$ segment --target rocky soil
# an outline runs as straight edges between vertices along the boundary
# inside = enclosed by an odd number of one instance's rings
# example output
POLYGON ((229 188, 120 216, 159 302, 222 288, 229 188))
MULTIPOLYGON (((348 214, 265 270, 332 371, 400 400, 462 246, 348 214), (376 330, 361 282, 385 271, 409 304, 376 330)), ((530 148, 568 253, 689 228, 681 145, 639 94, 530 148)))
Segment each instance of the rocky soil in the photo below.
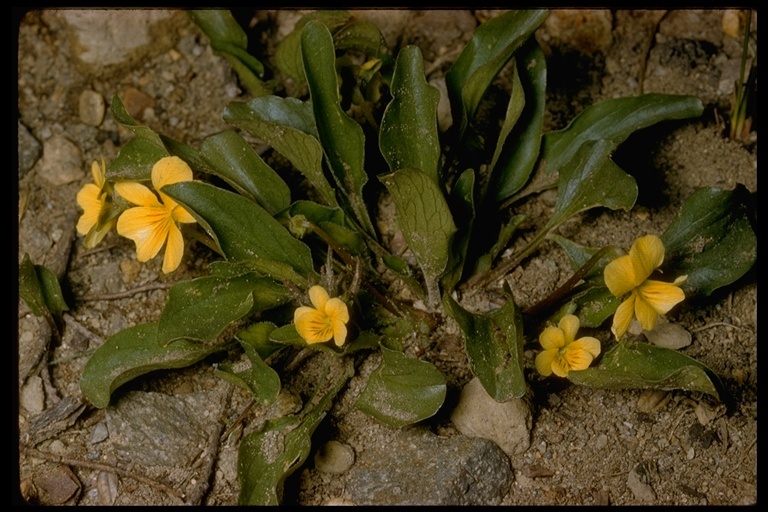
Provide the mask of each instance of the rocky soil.
MULTIPOLYGON (((213 53, 206 39, 182 10, 42 10, 20 15, 18 30, 18 252, 58 274, 70 304, 61 340, 19 300, 17 342, 18 378, 18 500, 51 505, 231 505, 237 503, 236 455, 240 437, 265 420, 297 409, 325 362, 322 354, 307 360, 272 408, 249 407, 248 394, 215 376, 210 360, 180 371, 155 372, 121 387, 107 409, 92 408, 80 394, 79 378, 90 353, 111 335, 127 327, 157 319, 173 282, 205 273, 213 254, 201 244, 189 243, 181 269, 164 277, 158 260, 137 264, 132 242, 111 233, 99 247, 85 251, 75 229, 79 214, 74 195, 90 178, 90 163, 103 157, 109 162, 131 136, 108 115, 108 101, 117 93, 134 119, 190 146, 227 127, 220 114, 228 102, 246 97, 228 63, 213 53)), ((755 271, 707 299, 683 304, 667 318, 684 329, 691 342, 681 350, 718 372, 734 401, 730 408, 697 393, 593 390, 530 374, 531 394, 524 400, 495 405, 471 380, 457 328, 447 322, 424 338, 414 337, 411 349, 436 364, 448 377, 449 391, 444 409, 421 426, 397 430, 379 424, 352 406, 379 360, 367 359, 315 434, 310 459, 286 483, 284 503, 302 505, 337 504, 746 505, 757 501, 757 286, 755 271), (471 418, 479 416, 490 430, 479 433, 471 418)), ((561 228, 561 234, 588 246, 629 246, 639 235, 663 232, 685 199, 699 186, 730 188, 742 183, 756 196, 757 121, 748 141, 729 141, 725 129, 741 56, 741 26, 736 11, 712 10, 656 11, 554 10, 537 35, 548 57, 548 129, 561 128, 587 105, 603 99, 654 92, 697 95, 706 106, 703 118, 653 127, 629 139, 616 154, 616 161, 639 181, 640 197, 632 212, 588 212, 561 228)), ((391 47, 412 43, 421 46, 430 80, 437 84, 475 28, 494 12, 461 10, 361 11, 354 14, 377 22, 391 47)), ((552 243, 524 262, 510 277, 517 304, 523 308, 545 297, 572 274, 566 258, 552 243)), ((269 57, 300 16, 296 11, 237 11, 254 49, 271 70, 269 57)), ((523 205, 532 219, 547 219, 555 199, 547 192, 523 205)), ((491 308, 499 289, 485 289, 481 299, 491 308)), ((756 45, 756 17, 752 17, 752 45, 756 45)), ((611 334, 604 328, 594 335, 605 341, 611 334)))

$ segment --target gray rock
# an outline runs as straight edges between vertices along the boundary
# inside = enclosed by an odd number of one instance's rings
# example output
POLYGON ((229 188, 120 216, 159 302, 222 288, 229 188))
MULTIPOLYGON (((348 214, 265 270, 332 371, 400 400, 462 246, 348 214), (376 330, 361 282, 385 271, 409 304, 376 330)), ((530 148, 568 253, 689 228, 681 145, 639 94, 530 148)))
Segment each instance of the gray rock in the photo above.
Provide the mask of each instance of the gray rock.
POLYGON ((19 178, 23 177, 34 165, 38 161, 42 154, 42 145, 19 120, 18 125, 18 168, 19 178))
POLYGON ((206 431, 211 421, 200 412, 210 408, 211 398, 203 393, 173 396, 152 392, 131 392, 120 398, 115 406, 106 409, 106 419, 111 441, 116 450, 116 454, 119 459, 141 465, 180 466, 188 466, 203 452, 208 435, 206 431))
POLYGON ((655 501, 657 496, 650 483, 650 474, 652 470, 652 464, 642 462, 635 467, 628 475, 627 484, 628 487, 636 499, 642 502, 647 503, 655 501))
POLYGON ((76 145, 66 138, 59 135, 55 135, 45 142, 43 148, 43 157, 39 162, 37 171, 40 176, 52 185, 57 186, 64 185, 82 179, 86 174, 80 149, 76 145))
POLYGON ((398 431, 388 443, 369 448, 358 454, 357 461, 350 471, 345 488, 345 497, 358 505, 497 505, 509 491, 514 478, 508 458, 494 443, 486 440, 462 436, 444 437, 437 436, 428 431, 415 428, 398 431))
POLYGON ((670 323, 665 319, 660 317, 654 329, 650 331, 643 331, 644 334, 648 341, 657 346, 674 350, 678 350, 689 346, 692 342, 692 334, 679 324, 670 323))
POLYGON ((42 379, 39 376, 33 375, 25 382, 21 389, 20 396, 20 404, 24 409, 30 413, 35 414, 41 413, 45 407, 45 396, 42 379))
POLYGON ((530 447, 530 433, 532 426, 532 418, 529 404, 523 399, 515 399, 502 403, 497 402, 486 392, 479 379, 476 377, 465 386, 460 395, 458 403, 450 418, 456 427, 462 434, 472 437, 478 437, 490 440, 497 444, 507 455, 511 456, 522 453, 530 447))

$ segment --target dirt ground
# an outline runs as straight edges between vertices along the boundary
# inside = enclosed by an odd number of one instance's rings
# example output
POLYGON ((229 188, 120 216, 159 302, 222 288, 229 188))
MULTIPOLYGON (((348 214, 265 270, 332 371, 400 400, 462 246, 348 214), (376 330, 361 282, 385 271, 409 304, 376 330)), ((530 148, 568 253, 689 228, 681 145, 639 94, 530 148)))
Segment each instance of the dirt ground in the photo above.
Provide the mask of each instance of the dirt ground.
MULTIPOLYGON (((245 97, 229 65, 211 51, 206 39, 183 12, 176 13, 154 50, 119 65, 85 66, 71 28, 58 11, 36 11, 25 15, 18 29, 19 205, 19 261, 25 252, 60 275, 70 304, 61 341, 20 302, 18 326, 19 392, 19 491, 25 498, 47 504, 88 505, 177 504, 183 489, 188 502, 207 505, 235 505, 238 491, 234 470, 238 437, 220 427, 211 430, 209 458, 175 468, 145 468, 121 459, 114 445, 93 439, 107 412, 83 404, 78 381, 88 355, 109 336, 127 327, 157 319, 173 282, 205 273, 212 253, 198 243, 189 244, 180 270, 163 277, 158 260, 137 264, 133 244, 111 233, 98 248, 87 251, 75 233, 77 189, 90 180, 90 161, 104 157, 108 162, 130 137, 107 115, 95 124, 84 118, 82 97, 130 95, 141 123, 193 146, 226 126, 220 114, 228 102, 245 97), (80 165, 81 173, 69 178, 56 158, 80 165), (29 135, 42 147, 22 173, 21 162, 35 146, 29 135), (56 416, 43 414, 59 406, 56 416)), ((734 401, 730 409, 699 393, 593 390, 530 374, 533 416, 530 449, 509 459, 516 479, 501 503, 511 505, 665 505, 745 505, 757 502, 757 287, 755 270, 706 299, 683 303, 668 319, 691 333, 691 344, 682 350, 719 374, 734 401)), ((699 187, 731 189, 740 183, 757 195, 757 120, 747 141, 729 141, 725 124, 741 55, 741 34, 730 31, 731 13, 721 10, 646 11, 555 11, 536 35, 548 57, 548 106, 546 130, 561 128, 589 104, 605 99, 651 92, 697 95, 706 107, 702 118, 656 126, 632 136, 615 154, 616 162, 639 181, 639 202, 630 212, 588 211, 560 228, 560 234, 587 246, 616 245, 627 249, 638 236, 662 233, 686 198, 699 187)), ((362 11, 356 14, 376 21, 390 45, 412 43, 421 46, 430 80, 442 77, 477 24, 494 14, 486 11, 362 11)), ((155 372, 126 386, 125 390, 160 391, 167 394, 208 393, 219 400, 214 409, 220 418, 236 419, 249 403, 245 392, 226 385, 203 363, 177 372, 155 372)), ((570 264, 554 243, 547 243, 510 275, 516 302, 523 308, 541 300, 571 276, 570 264)), ((382 443, 383 427, 348 405, 364 383, 357 377, 327 418, 334 438, 362 450, 382 443)), ((448 323, 437 328, 424 355, 446 373, 450 393, 456 394, 471 378, 455 326, 448 323)), ((345 474, 329 477, 309 464, 291 477, 289 504, 316 505, 344 499, 345 474)), ((260 55, 268 56, 299 15, 289 11, 236 12, 254 23, 248 34, 260 55)), ((556 196, 548 192, 531 198, 520 208, 532 219, 526 233, 547 220, 556 196)), ((445 413, 427 422, 432 431, 444 436, 459 435, 445 413)), ((483 292, 481 300, 493 305, 500 291, 496 285, 483 292)), ((609 340, 608 328, 595 332, 600 340, 609 340)), ((536 352, 525 353, 529 371, 536 352)), ((753 16, 752 45, 756 45, 756 20, 753 16)))

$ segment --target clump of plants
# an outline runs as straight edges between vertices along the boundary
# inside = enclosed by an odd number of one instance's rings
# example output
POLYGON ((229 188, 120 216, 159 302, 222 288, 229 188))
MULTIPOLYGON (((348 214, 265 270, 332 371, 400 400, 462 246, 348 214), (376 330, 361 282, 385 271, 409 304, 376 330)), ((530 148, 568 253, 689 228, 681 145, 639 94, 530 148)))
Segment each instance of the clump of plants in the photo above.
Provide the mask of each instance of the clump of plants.
MULTIPOLYGON (((76 198, 84 211, 77 228, 88 248, 97 245, 111 229, 134 241, 139 262, 163 255, 162 272, 172 273, 183 259, 185 239, 201 240, 220 256, 208 266, 210 274, 174 284, 158 320, 116 332, 90 357, 80 381, 83 394, 95 407, 107 407, 116 388, 151 371, 191 366, 214 354, 244 353, 251 367, 237 371, 228 362, 216 365, 219 376, 250 391, 258 404, 273 404, 296 356, 316 349, 333 355, 326 375, 300 412, 269 421, 241 438, 239 456, 240 504, 278 504, 285 478, 302 465, 310 451, 312 434, 366 356, 379 351, 382 361, 356 402, 356 408, 393 427, 406 427, 431 417, 445 404, 446 378, 432 363, 406 354, 414 333, 430 334, 441 321, 459 324, 470 369, 491 397, 500 402, 522 397, 528 389, 523 354, 524 345, 537 342, 536 372, 599 389, 681 389, 725 399, 719 378, 703 364, 679 352, 628 339, 627 332, 634 318, 647 331, 684 300, 708 295, 742 277, 756 261, 756 241, 744 186, 729 190, 703 188, 692 194, 663 234, 637 233, 632 247, 588 247, 558 235, 558 227, 584 210, 631 210, 638 195, 637 182, 611 159, 614 150, 634 132, 665 121, 698 118, 704 108, 696 97, 654 94, 608 100, 587 107, 563 130, 543 132, 547 62, 533 35, 548 15, 546 10, 509 11, 480 25, 445 76, 453 125, 445 133, 438 128, 439 91, 426 81, 421 49, 411 44, 392 54, 376 26, 341 11, 321 11, 305 16, 277 49, 278 70, 293 81, 297 97, 276 94, 278 83, 263 81, 263 65, 246 51, 245 35, 227 11, 194 11, 194 17, 215 49, 230 60, 253 98, 228 104, 222 115, 232 127, 192 147, 135 123, 116 96, 111 105, 112 116, 135 135, 112 162, 93 163, 93 180, 76 198), (543 247, 559 247, 572 262, 574 275, 545 300, 522 312, 511 295, 513 283, 504 277, 543 247), (550 189, 558 191, 555 208, 541 230, 508 258, 501 255, 518 239, 524 216, 515 210, 522 198, 550 189), (378 198, 391 197, 408 255, 388 250, 376 222, 378 198), (493 132, 477 116, 491 84, 505 68, 512 81, 493 132), (490 311, 474 311, 463 299, 503 281, 504 305, 490 311), (253 148, 256 138, 289 163, 292 169, 273 169, 253 148), (581 328, 611 327, 612 342, 579 334, 581 328), (400 300, 387 288, 397 281, 418 300, 400 300), (289 186, 288 173, 300 173, 307 187, 289 186), (276 451, 266 451, 275 435, 283 440, 276 451)), ((24 265, 30 307, 44 315, 54 301, 43 270, 27 261, 24 265)))

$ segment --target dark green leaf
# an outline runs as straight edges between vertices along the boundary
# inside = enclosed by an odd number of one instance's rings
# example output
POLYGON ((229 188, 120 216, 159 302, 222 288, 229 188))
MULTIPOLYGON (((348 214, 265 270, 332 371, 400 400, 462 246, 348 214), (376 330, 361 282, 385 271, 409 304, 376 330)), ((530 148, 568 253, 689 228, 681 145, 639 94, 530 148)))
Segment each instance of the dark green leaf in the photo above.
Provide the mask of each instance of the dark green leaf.
POLYGON ((446 74, 446 82, 453 118, 459 129, 459 138, 463 134, 468 124, 473 117, 483 95, 495 77, 516 51, 544 21, 548 14, 546 10, 511 11, 489 20, 478 27, 462 52, 446 74))
POLYGON ((232 383, 250 391, 256 401, 263 406, 268 406, 275 402, 281 389, 281 382, 278 373, 266 364, 252 345, 241 340, 240 344, 251 364, 251 368, 240 371, 235 371, 228 365, 220 365, 217 369, 217 373, 226 380, 232 383))
POLYGON ((284 345, 273 343, 270 338, 271 333, 276 329, 275 323, 267 322, 258 322, 247 327, 241 330, 235 335, 238 342, 248 344, 257 352, 261 359, 265 359, 280 349, 284 348, 284 345))
POLYGON ((392 57, 380 29, 372 22, 365 20, 354 20, 343 25, 333 32, 333 37, 334 45, 337 50, 352 50, 361 52, 369 56, 380 59, 387 65, 391 65, 392 57))
POLYGON ((526 385, 523 369, 523 324, 520 312, 511 297, 501 308, 483 315, 468 312, 449 295, 444 294, 443 302, 446 312, 455 319, 464 335, 466 351, 473 374, 478 377, 488 394, 498 402, 504 402, 514 398, 522 397, 526 391, 526 385))
POLYGON ((698 295, 707 296, 717 289, 732 283, 749 271, 755 263, 757 255, 757 239, 749 218, 748 193, 744 185, 739 185, 731 191, 709 188, 700 189, 693 193, 684 204, 677 216, 661 237, 666 249, 665 261, 663 269, 672 279, 684 274, 688 276, 682 287, 687 296, 698 295))
POLYGON ((279 505, 282 498, 285 479, 300 467, 309 455, 311 448, 311 436, 325 416, 333 401, 341 389, 351 377, 351 371, 346 371, 314 406, 307 405, 302 418, 285 417, 266 422, 264 428, 246 436, 241 442, 238 455, 238 478, 240 485, 240 494, 238 500, 239 505, 279 505))
POLYGON ((368 179, 364 166, 364 135, 361 126, 347 115, 340 105, 339 88, 335 66, 335 51, 331 35, 327 27, 320 22, 310 21, 304 28, 301 38, 302 42, 302 53, 318 134, 335 180, 347 199, 354 215, 365 231, 373 236, 374 230, 363 197, 363 188, 368 179))
POLYGON ((137 137, 130 140, 122 146, 118 154, 110 164, 107 173, 107 179, 117 181, 127 180, 132 181, 145 181, 150 180, 152 167, 161 159, 169 155, 168 151, 163 148, 157 146, 143 138, 137 137))
POLYGON ((149 323, 128 328, 108 338, 93 354, 84 367, 80 385, 84 397, 96 407, 103 408, 109 405, 111 395, 118 387, 140 376, 155 370, 180 368, 190 366, 211 354, 229 349, 229 344, 209 345, 183 340, 177 340, 165 345, 157 342, 157 323, 149 323))
POLYGON ((677 351, 643 343, 623 342, 604 354, 598 366, 584 370, 569 372, 568 379, 577 384, 596 388, 619 389, 649 389, 699 391, 721 399, 722 384, 716 374, 703 364, 677 351))
POLYGON ((543 139, 542 160, 547 173, 556 172, 573 158, 583 143, 603 139, 611 140, 618 146, 634 132, 665 120, 682 119, 700 116, 703 110, 702 101, 695 97, 660 94, 646 94, 641 96, 610 99, 595 104, 588 107, 572 121, 568 127, 562 130, 546 134, 543 139))
POLYGON ((272 342, 284 345, 306 346, 306 342, 298 333, 294 324, 289 324, 277 328, 270 333, 269 338, 272 342))
POLYGON ((58 279, 52 271, 41 265, 34 265, 26 252, 19 266, 19 295, 26 303, 35 316, 42 316, 50 319, 55 318, 60 320, 64 312, 69 310, 64 298, 58 279))
POLYGON ((225 108, 224 117, 226 121, 263 140, 279 153, 290 161, 311 183, 328 205, 333 206, 337 205, 335 194, 324 174, 322 166, 323 151, 318 138, 311 105, 292 98, 282 98, 274 96, 265 96, 251 99, 248 103, 232 102, 225 108))
POLYGON ((367 250, 364 239, 340 208, 331 208, 309 201, 300 200, 291 205, 286 213, 290 217, 301 216, 318 226, 340 246, 352 254, 359 255, 365 254, 367 250))
POLYGON ((222 178, 241 194, 256 201, 266 210, 273 215, 288 207, 291 201, 290 190, 281 177, 270 167, 263 160, 239 134, 230 129, 207 138, 203 141, 200 151, 202 158, 211 166, 213 173, 222 178))
POLYGON ((253 311, 261 311, 273 308, 291 300, 291 295, 287 289, 270 278, 251 273, 231 277, 213 276, 202 277, 178 283, 170 289, 168 299, 159 321, 158 340, 162 344, 179 338, 203 340, 214 340, 226 327, 253 311))
POLYGON ((474 190, 475 186, 475 172, 471 169, 467 169, 457 179, 451 191, 450 199, 453 218, 458 220, 457 233, 452 242, 453 247, 450 254, 449 270, 443 277, 441 281, 444 293, 450 293, 460 281, 463 274, 475 218, 474 190))
POLYGON ((453 234, 457 231, 452 216, 444 196, 437 184, 424 173, 417 169, 407 168, 379 177, 391 194, 396 207, 398 225, 421 267, 425 277, 430 307, 435 307, 439 300, 437 281, 444 273, 449 260, 453 234))
POLYGON ((615 210, 620 208, 628 211, 635 203, 638 191, 635 179, 627 174, 610 159, 610 154, 616 148, 610 140, 586 141, 568 162, 560 170, 557 201, 553 215, 545 229, 550 231, 578 212, 595 207, 605 207, 615 210))
POLYGON ((436 184, 440 183, 439 173, 440 145, 438 138, 437 118, 438 90, 426 82, 421 52, 417 46, 407 46, 399 52, 390 89, 393 97, 384 112, 379 133, 379 147, 392 172, 408 167, 419 169, 432 179, 436 184))
MULTIPOLYGON (((540 148, 545 106, 546 72, 546 62, 543 52, 533 38, 523 46, 517 60, 521 87, 525 97, 525 104, 518 120, 514 127, 504 139, 504 147, 496 164, 491 167, 493 169, 494 197, 497 202, 504 201, 522 188, 528 180, 538 160, 540 148)), ((514 89, 510 104, 516 101, 514 89)))
POLYGON ((383 361, 380 367, 374 371, 355 405, 358 409, 384 423, 394 427, 404 427, 433 416, 443 404, 446 393, 446 378, 430 363, 407 357, 401 352, 381 347, 383 361))
POLYGON ((258 78, 264 75, 264 68, 261 62, 247 52, 248 43, 246 34, 228 10, 217 9, 215 10, 193 10, 189 11, 193 19, 209 39, 212 49, 220 54, 228 60, 248 91, 256 97, 270 93, 269 87, 258 78))
POLYGON ((319 10, 308 14, 298 21, 293 31, 284 38, 278 45, 275 51, 275 61, 277 68, 288 76, 300 87, 306 84, 306 80, 301 51, 301 35, 304 27, 310 20, 316 20, 326 25, 330 30, 334 30, 351 20, 351 15, 347 11, 319 10))
POLYGON ((302 276, 314 274, 311 255, 308 247, 298 240, 292 237, 284 227, 260 206, 238 194, 221 189, 204 183, 191 181, 164 186, 163 191, 187 208, 218 244, 227 259, 234 261, 246 261, 261 258, 287 264, 302 276))

